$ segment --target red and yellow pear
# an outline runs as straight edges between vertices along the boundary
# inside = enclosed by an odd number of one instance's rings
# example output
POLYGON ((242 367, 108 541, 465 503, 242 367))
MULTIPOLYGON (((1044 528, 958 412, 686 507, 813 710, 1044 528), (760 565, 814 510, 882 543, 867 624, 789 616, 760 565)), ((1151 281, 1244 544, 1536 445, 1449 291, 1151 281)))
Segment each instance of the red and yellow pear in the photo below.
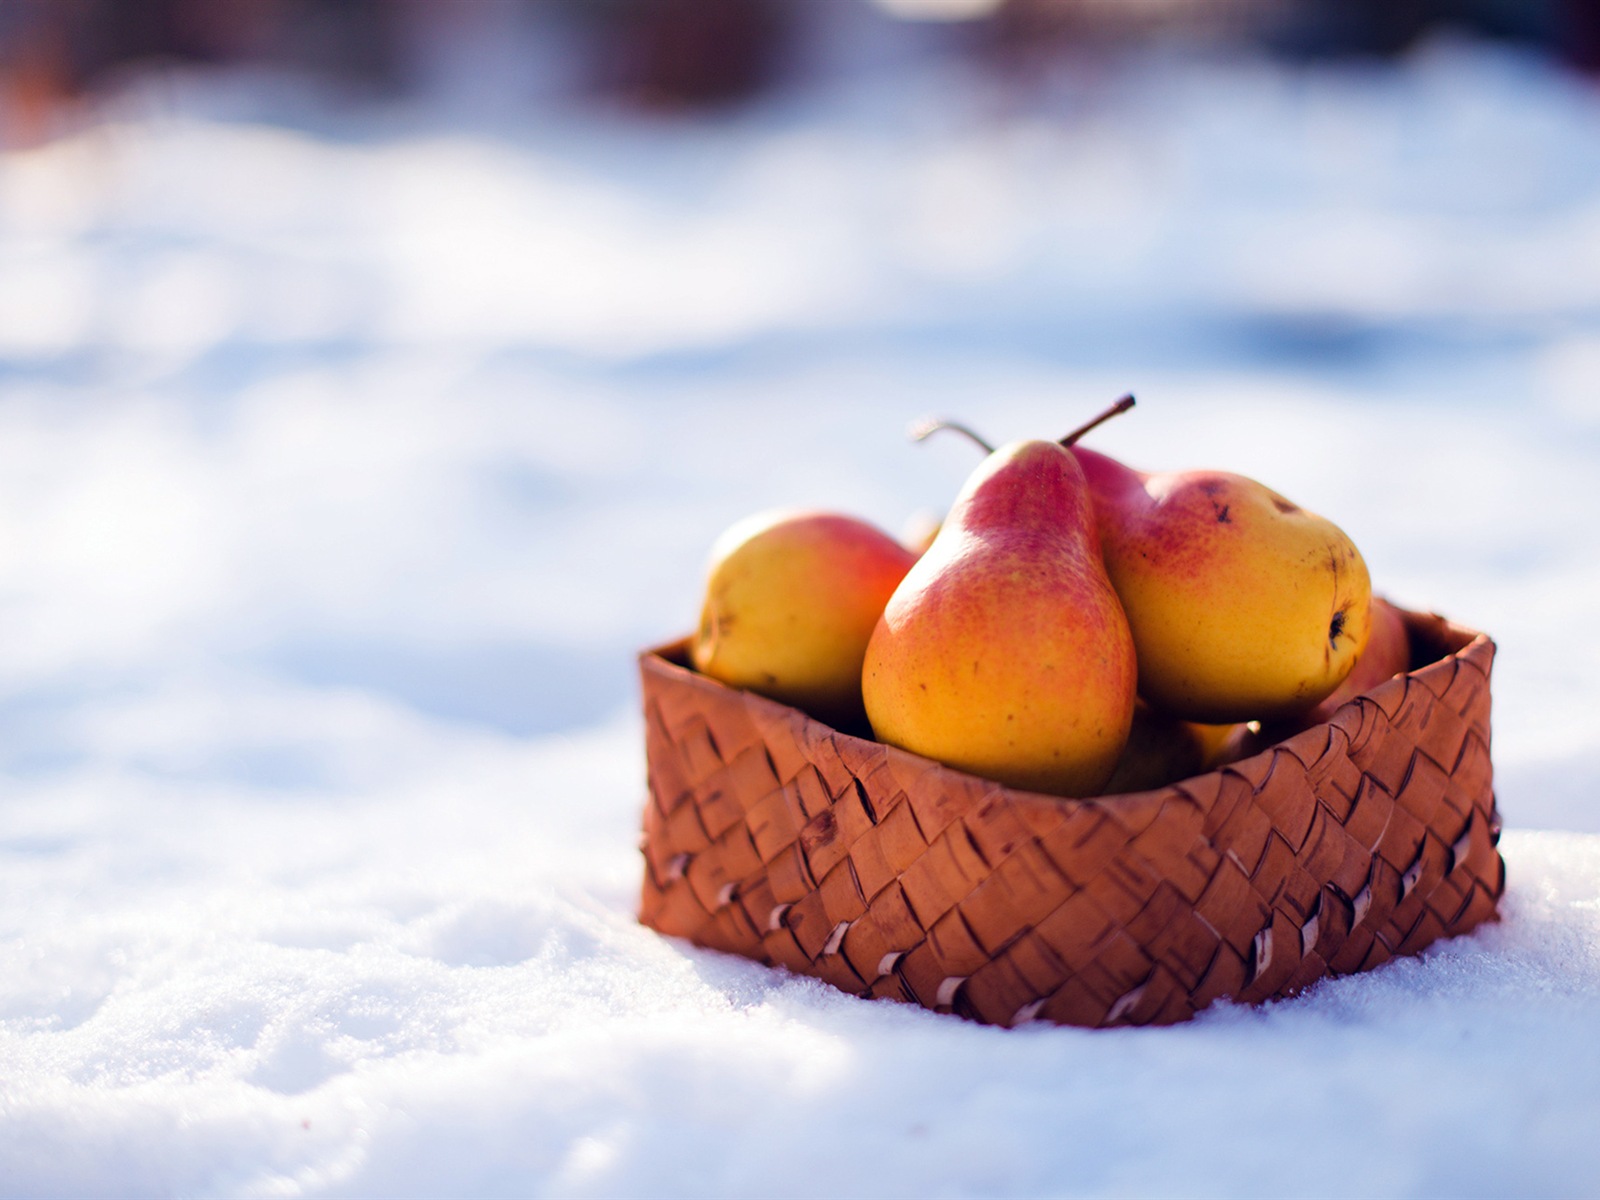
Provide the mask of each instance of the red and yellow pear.
POLYGON ((1295 732, 1329 720, 1342 705, 1410 668, 1411 652, 1408 631, 1399 609, 1376 595, 1371 603, 1371 631, 1368 641, 1349 674, 1334 691, 1312 708, 1286 721, 1267 723, 1263 728, 1263 735, 1270 740, 1278 740, 1295 732))
POLYGON ((874 734, 882 741, 1012 786, 1070 796, 1094 795, 1108 780, 1129 732, 1137 675, 1132 636, 1102 562, 1093 510, 1084 474, 1071 452, 1053 441, 1011 443, 991 453, 966 483, 932 542, 893 594, 867 648, 862 691, 874 734))
POLYGON ((1245 476, 1215 471, 1146 474, 1081 446, 1072 447, 1091 488, 1107 571, 1127 614, 1139 658, 1139 692, 1155 706, 1183 719, 1218 724, 1289 717, 1315 706, 1343 682, 1368 641, 1371 581, 1359 551, 1338 527, 1245 476))
POLYGON ((889 598, 918 555, 879 529, 854 517, 825 512, 784 510, 757 514, 733 525, 714 544, 699 628, 691 642, 691 659, 697 670, 732 686, 748 689, 799 708, 833 725, 859 728, 865 722, 860 683, 867 644, 889 598))

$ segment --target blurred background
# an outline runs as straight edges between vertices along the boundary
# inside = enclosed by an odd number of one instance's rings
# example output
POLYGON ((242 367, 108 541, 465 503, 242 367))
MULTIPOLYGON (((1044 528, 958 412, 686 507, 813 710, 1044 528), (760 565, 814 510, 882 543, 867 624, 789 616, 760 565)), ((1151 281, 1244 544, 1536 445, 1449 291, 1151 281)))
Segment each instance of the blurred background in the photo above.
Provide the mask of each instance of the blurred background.
POLYGON ((1096 443, 1149 468, 1211 465, 1254 474, 1348 528, 1389 596, 1490 629, 1501 641, 1496 753, 1512 822, 1600 829, 1600 651, 1586 632, 1600 615, 1600 97, 1600 1, 1535 0, 0 0, 0 701, 0 766, 14 781, 101 770, 265 791, 338 790, 393 754, 371 711, 516 738, 632 719, 632 652, 690 627, 709 542, 737 516, 778 503, 844 508, 896 529, 945 505, 974 460, 961 443, 908 447, 905 425, 928 411, 964 418, 995 439, 1062 432, 1128 389, 1141 401, 1096 443))
POLYGON ((969 58, 1007 86, 1066 57, 1159 40, 1241 48, 1290 59, 1364 56, 1393 59, 1444 29, 1527 44, 1587 69, 1597 65, 1600 6, 1586 0, 1001 0, 6 0, 0 32, 13 138, 38 137, 55 126, 61 102, 90 93, 130 70, 183 63, 268 65, 316 74, 343 86, 394 93, 423 91, 453 55, 475 59, 454 65, 499 87, 525 82, 594 101, 607 96, 645 106, 687 108, 745 102, 775 88, 822 81, 867 42, 876 55, 930 39, 912 26, 943 26, 942 51, 969 58))
POLYGON ((981 61, 1002 80, 1082 51, 1161 40, 1241 47, 1295 60, 1361 55, 1391 59, 1446 28, 1534 46, 1586 69, 1597 65, 1597 6, 1590 0, 1170 0, 213 0, 6 0, 0 39, 15 136, 37 136, 53 123, 52 108, 125 72, 154 64, 264 64, 316 73, 343 85, 399 92, 422 89, 454 50, 500 46, 499 62, 468 67, 475 73, 520 62, 510 72, 592 98, 607 94, 652 106, 708 106, 746 101, 770 89, 824 77, 844 43, 907 44, 918 38, 909 26, 946 26, 943 50, 981 61))

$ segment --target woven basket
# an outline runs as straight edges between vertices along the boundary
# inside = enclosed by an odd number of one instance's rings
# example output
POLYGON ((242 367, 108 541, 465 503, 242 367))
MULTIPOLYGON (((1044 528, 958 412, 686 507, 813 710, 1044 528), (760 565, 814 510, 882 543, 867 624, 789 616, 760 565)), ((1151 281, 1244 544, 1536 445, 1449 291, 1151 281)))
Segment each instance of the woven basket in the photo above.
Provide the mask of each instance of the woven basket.
POLYGON ((1037 1019, 1082 1026, 1170 1023, 1186 1019, 1221 997, 1252 1003, 1296 993, 1323 976, 1365 970, 1493 918, 1504 881, 1489 748, 1491 640, 1434 616, 1405 612, 1415 668, 1342 706, 1330 720, 1220 770, 1153 791, 1075 801, 1018 791, 828 727, 790 707, 724 686, 687 668, 685 642, 641 655, 650 795, 644 814, 642 922, 661 932, 817 977, 860 996, 898 999, 1004 1026, 1037 1019))

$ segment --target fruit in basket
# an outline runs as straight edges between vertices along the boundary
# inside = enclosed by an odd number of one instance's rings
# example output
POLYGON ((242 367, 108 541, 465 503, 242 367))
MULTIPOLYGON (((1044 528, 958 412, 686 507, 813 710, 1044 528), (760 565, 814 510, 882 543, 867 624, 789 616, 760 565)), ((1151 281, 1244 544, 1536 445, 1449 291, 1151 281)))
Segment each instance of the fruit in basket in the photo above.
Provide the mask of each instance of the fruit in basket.
POLYGON ((1381 598, 1373 597, 1371 607, 1371 632, 1366 646, 1357 659, 1350 673, 1334 691, 1313 708, 1286 721, 1269 723, 1263 730, 1265 737, 1275 740, 1329 719, 1340 706, 1393 677, 1410 670, 1411 652, 1408 632, 1399 610, 1381 598))
POLYGON ((748 689, 800 708, 833 725, 859 728, 865 720, 861 694, 862 663, 869 640, 886 602, 918 556, 864 520, 827 512, 785 510, 757 514, 733 525, 715 542, 699 628, 691 642, 691 659, 697 670, 732 686, 748 689))
POLYGON ((1334 523, 1303 509, 1250 478, 1214 470, 1148 474, 1080 446, 1074 447, 1092 491, 1107 571, 1127 613, 1139 657, 1139 692, 1156 706, 1184 719, 1213 723, 1290 717, 1316 705, 1342 683, 1368 641, 1370 582, 1364 561, 1351 540, 1334 523))
POLYGON ((1104 789, 1109 794, 1155 789, 1210 770, 1226 756, 1231 745, 1241 736, 1244 726, 1235 724, 1211 725, 1181 720, 1140 700, 1136 705, 1128 740, 1104 789))
POLYGON ((1137 670, 1129 627, 1101 560, 1094 515, 1083 471, 1069 451, 1051 441, 1014 442, 990 455, 966 483, 929 548, 893 593, 868 647, 863 678, 864 703, 875 735, 884 742, 1017 787, 1074 796, 1096 794, 1108 779, 1126 740, 1132 716, 1137 670))

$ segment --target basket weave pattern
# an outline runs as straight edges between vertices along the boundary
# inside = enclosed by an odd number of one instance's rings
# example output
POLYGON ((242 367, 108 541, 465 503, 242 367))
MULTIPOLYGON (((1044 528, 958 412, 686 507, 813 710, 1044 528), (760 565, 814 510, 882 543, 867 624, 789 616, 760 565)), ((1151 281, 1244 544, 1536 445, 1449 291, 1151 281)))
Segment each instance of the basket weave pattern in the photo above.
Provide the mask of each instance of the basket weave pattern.
POLYGON ((1405 615, 1420 667, 1343 706, 1333 718, 1243 761, 1156 791, 1071 801, 1010 789, 885 745, 840 733, 792 708, 729 688, 684 668, 682 644, 641 655, 650 793, 644 816, 642 922, 662 932, 819 978, 860 996, 897 999, 1006 1026, 1037 1019, 1082 1026, 1176 1023, 1224 996, 1251 1003, 1295 993, 1323 976, 1364 970, 1491 919, 1504 886, 1489 748, 1491 640, 1437 617, 1405 615))

